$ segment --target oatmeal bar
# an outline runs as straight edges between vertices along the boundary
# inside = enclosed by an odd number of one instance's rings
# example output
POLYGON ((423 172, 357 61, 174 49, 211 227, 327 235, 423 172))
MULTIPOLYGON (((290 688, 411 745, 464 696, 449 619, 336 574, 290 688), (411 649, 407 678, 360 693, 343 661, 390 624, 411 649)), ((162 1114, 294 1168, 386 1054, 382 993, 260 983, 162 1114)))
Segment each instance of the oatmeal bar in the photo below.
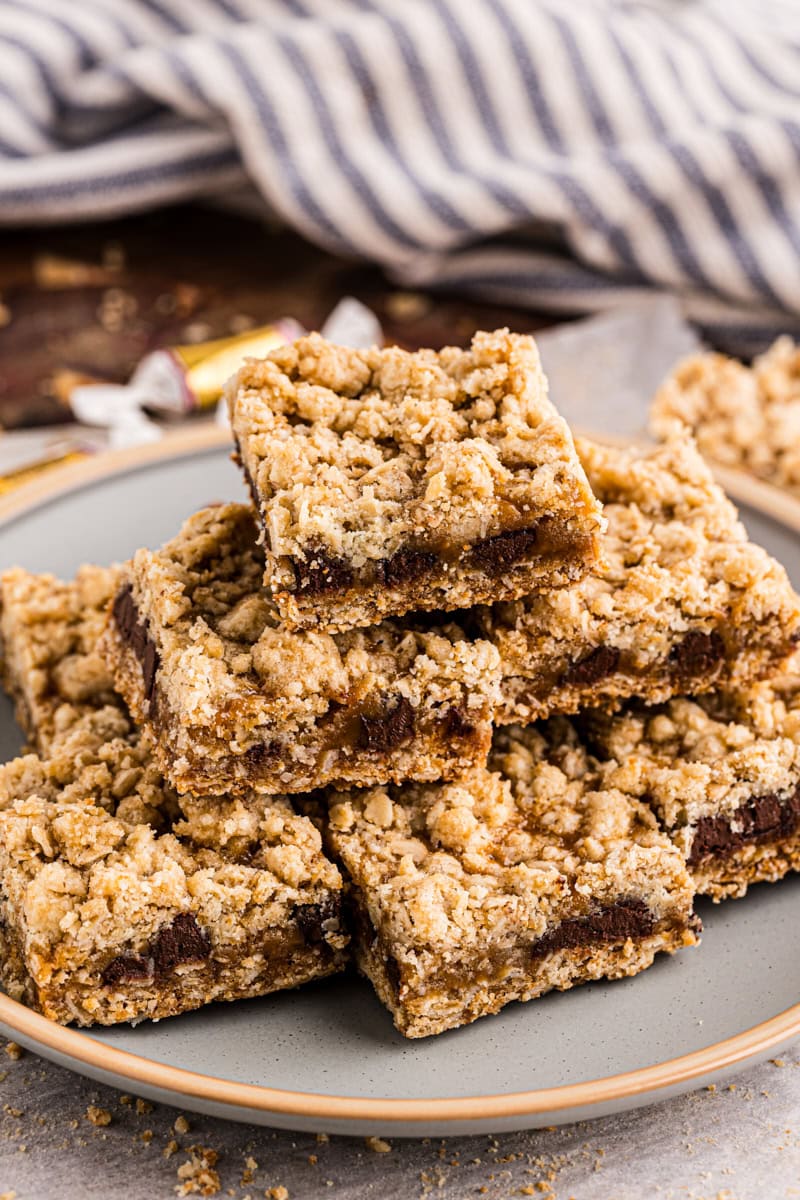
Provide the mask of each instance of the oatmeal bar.
POLYGON ((676 698, 652 710, 639 706, 612 717, 592 714, 588 732, 597 749, 609 757, 603 773, 609 784, 646 799, 685 858, 698 892, 718 900, 744 895, 750 883, 778 880, 791 870, 800 870, 800 689, 796 685, 786 694, 771 684, 759 684, 743 693, 689 699, 676 698))
POLYGON ((662 833, 646 805, 596 781, 591 761, 564 719, 548 731, 512 727, 497 732, 489 768, 476 768, 451 784, 394 786, 329 794, 325 839, 349 878, 355 959, 405 1036, 422 1037, 466 1024, 515 1000, 529 1000, 551 989, 563 990, 585 981, 634 975, 651 964, 657 951, 673 951, 696 942, 692 912, 693 890, 682 856, 662 833))
POLYGON ((80 568, 74 580, 66 583, 48 574, 33 574, 17 567, 4 572, 0 578, 0 648, 4 685, 14 700, 19 722, 36 751, 47 755, 77 721, 106 726, 109 736, 127 733, 132 727, 120 697, 115 693, 111 676, 98 650, 98 641, 106 620, 106 610, 119 585, 119 569, 87 565, 80 568))
POLYGON ((782 337, 748 367, 734 359, 712 352, 693 355, 681 362, 659 390, 652 404, 651 425, 657 436, 664 436, 678 420, 693 430, 703 453, 720 464, 748 471, 756 476, 800 495, 800 347, 788 337, 782 337))
POLYGON ((229 386, 229 409, 238 451, 260 518, 265 546, 265 578, 285 622, 292 628, 339 630, 366 625, 413 610, 453 609, 564 584, 582 576, 594 560, 601 513, 576 455, 570 431, 547 397, 547 386, 533 338, 502 331, 475 334, 469 351, 452 347, 408 353, 396 347, 358 351, 329 344, 316 334, 276 350, 264 360, 248 360, 229 386))
POLYGON ((289 632, 282 624, 262 584, 263 562, 252 510, 243 505, 209 507, 188 520, 179 535, 155 553, 140 549, 124 576, 104 642, 117 685, 134 715, 152 734, 156 756, 165 775, 180 791, 241 793, 252 788, 265 793, 302 792, 325 784, 366 785, 406 778, 426 780, 451 776, 486 758, 499 670, 498 654, 487 642, 468 640, 454 623, 427 632, 393 622, 333 636, 322 632, 289 632))
POLYGON ((156 1019, 186 1011, 212 1001, 255 997, 329 975, 344 966, 347 940, 341 920, 342 881, 338 870, 322 853, 319 833, 309 819, 295 814, 286 798, 209 799, 179 798, 165 785, 142 742, 122 737, 105 743, 91 731, 72 729, 49 760, 27 755, 0 768, 0 978, 8 993, 56 1021, 85 1025, 156 1019))
POLYGON ((499 722, 528 722, 553 713, 573 713, 584 707, 616 708, 628 696, 659 703, 676 694, 698 694, 723 685, 742 687, 775 669, 791 651, 800 631, 800 603, 782 566, 748 539, 734 508, 717 485, 690 438, 677 435, 658 448, 612 448, 580 440, 578 448, 592 486, 603 503, 609 529, 601 540, 601 564, 575 586, 481 609, 477 615, 477 630, 500 650, 502 673, 499 722))

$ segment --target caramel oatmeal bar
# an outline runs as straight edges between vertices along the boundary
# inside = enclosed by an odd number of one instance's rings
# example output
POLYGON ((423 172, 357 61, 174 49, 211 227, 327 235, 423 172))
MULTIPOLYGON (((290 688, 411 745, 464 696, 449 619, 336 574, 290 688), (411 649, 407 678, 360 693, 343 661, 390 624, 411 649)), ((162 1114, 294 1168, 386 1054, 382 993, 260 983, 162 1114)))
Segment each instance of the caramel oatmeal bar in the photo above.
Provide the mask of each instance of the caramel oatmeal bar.
POLYGON ((603 503, 609 529, 601 541, 601 564, 574 586, 478 610, 476 627, 500 652, 503 675, 499 722, 528 722, 553 713, 573 713, 586 706, 612 709, 633 695, 650 703, 726 685, 743 686, 773 670, 791 652, 800 632, 800 603, 782 566, 748 539, 734 508, 711 478, 711 473, 688 436, 677 436, 657 448, 612 448, 580 440, 578 449, 593 488, 603 503))
POLYGON ((693 355, 681 362, 658 391, 651 410, 651 425, 657 436, 664 436, 678 420, 693 429, 703 454, 723 465, 739 468, 800 495, 800 347, 788 337, 782 337, 748 367, 734 359, 712 352, 693 355))
POLYGON ((329 344, 316 334, 276 350, 264 360, 249 360, 230 383, 228 397, 234 435, 263 529, 266 581, 289 627, 334 630, 366 625, 412 610, 453 609, 565 584, 583 575, 595 558, 600 511, 576 455, 570 431, 547 397, 547 387, 533 338, 502 331, 475 334, 470 351, 452 347, 408 353, 396 347, 358 351, 329 344))
POLYGON ((0 768, 0 978, 8 993, 56 1021, 85 1025, 156 1019, 190 1010, 212 1001, 255 997, 325 976, 344 967, 348 939, 341 923, 342 882, 338 870, 322 853, 320 836, 310 819, 296 815, 285 798, 212 799, 178 798, 163 782, 142 743, 121 737, 105 743, 90 731, 75 729, 62 740, 52 759, 42 760, 29 754, 0 768))
POLYGON ((780 880, 788 871, 800 869, 800 690, 796 685, 786 694, 772 684, 759 684, 744 693, 703 697, 698 700, 677 698, 652 710, 638 706, 613 717, 592 714, 588 733, 598 751, 608 756, 603 775, 609 784, 646 799, 686 860, 698 891, 717 900, 744 895, 750 883, 780 880))
POLYGON ((0 578, 0 649, 4 685, 15 701, 17 719, 37 752, 47 755, 77 721, 107 728, 109 736, 127 733, 132 727, 120 697, 115 693, 111 676, 98 650, 98 641, 106 620, 106 610, 119 585, 119 569, 87 565, 80 568, 73 582, 63 582, 48 574, 33 574, 17 567, 4 572, 0 578))
POLYGON ((104 642, 116 683, 135 717, 151 732, 156 756, 165 775, 180 791, 241 793, 252 788, 265 793, 300 792, 326 784, 365 785, 406 778, 425 780, 451 776, 486 758, 499 670, 498 653, 485 641, 470 642, 453 623, 428 632, 390 622, 333 636, 320 632, 291 632, 279 623, 277 613, 262 586, 263 562, 252 511, 246 506, 232 504, 205 509, 187 521, 179 535, 156 552, 140 549, 124 576, 104 642))
POLYGON ((507 1004, 595 979, 633 975, 650 965, 656 953, 694 944, 697 923, 692 914, 693 890, 682 856, 660 831, 649 807, 597 782, 590 760, 565 720, 548 731, 512 727, 497 732, 489 769, 477 768, 450 784, 378 788, 329 794, 325 839, 349 878, 355 958, 405 1036, 422 1037, 466 1024, 507 1004))

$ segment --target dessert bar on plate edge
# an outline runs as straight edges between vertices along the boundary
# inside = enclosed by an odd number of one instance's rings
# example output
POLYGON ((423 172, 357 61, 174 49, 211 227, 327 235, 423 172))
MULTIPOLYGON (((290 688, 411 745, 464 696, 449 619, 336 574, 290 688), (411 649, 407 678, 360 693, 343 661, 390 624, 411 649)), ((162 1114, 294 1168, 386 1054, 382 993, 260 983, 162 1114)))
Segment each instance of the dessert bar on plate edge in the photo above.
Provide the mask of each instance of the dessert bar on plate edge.
POLYGON ((342 877, 323 852, 318 829, 283 797, 179 797, 161 776, 149 748, 113 692, 95 642, 116 583, 117 571, 86 567, 72 584, 14 569, 0 583, 5 678, 31 742, 42 749, 42 759, 29 754, 0 767, 0 976, 8 992, 57 1021, 102 1024, 167 1016, 216 1000, 254 997, 328 975, 346 965, 348 940, 342 916, 342 877))

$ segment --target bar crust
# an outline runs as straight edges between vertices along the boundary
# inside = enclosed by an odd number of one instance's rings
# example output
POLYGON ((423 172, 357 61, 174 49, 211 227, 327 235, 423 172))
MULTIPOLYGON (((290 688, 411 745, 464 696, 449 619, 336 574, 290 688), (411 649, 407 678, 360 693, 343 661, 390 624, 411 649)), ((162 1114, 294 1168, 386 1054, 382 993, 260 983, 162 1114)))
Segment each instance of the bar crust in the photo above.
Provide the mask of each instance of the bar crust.
POLYGON ((44 760, 28 755, 0 768, 0 970, 7 991, 55 1021, 84 1025, 158 1019, 218 1001, 260 996, 331 974, 345 966, 348 939, 342 918, 342 883, 339 871, 322 852, 320 836, 311 821, 294 813, 287 799, 179 799, 163 782, 143 745, 120 739, 106 743, 82 729, 65 737, 54 757, 44 760))
POLYGON ((513 728, 497 731, 489 768, 478 768, 451 784, 394 786, 327 795, 326 843, 348 877, 354 916, 354 954, 403 1034, 418 1038, 466 1024, 507 1004, 592 979, 632 975, 650 964, 658 951, 670 952, 696 941, 692 912, 693 888, 681 854, 660 831, 650 809, 614 788, 603 788, 573 728, 563 721, 547 730, 513 728))
POLYGON ((779 680, 737 692, 693 699, 679 698, 651 709, 636 705, 613 717, 594 713, 585 722, 593 746, 607 758, 602 771, 607 782, 647 801, 686 860, 698 891, 717 900, 743 896, 752 883, 773 882, 800 866, 800 691, 795 684, 783 689, 779 680))
POLYGON ((239 456, 259 515, 265 547, 265 579, 288 627, 335 631, 362 626, 414 610, 453 609, 565 584, 582 576, 596 557, 601 514, 575 452, 571 433, 547 397, 547 387, 533 338, 502 331, 475 334, 470 348, 409 353, 396 347, 358 351, 333 345, 314 334, 243 366, 229 387, 228 400, 239 456))
POLYGON ((302 792, 328 784, 365 786, 394 779, 432 779, 451 776, 485 759, 491 734, 490 717, 496 702, 499 667, 497 652, 486 641, 470 641, 454 622, 426 630, 393 622, 336 635, 286 631, 262 586, 263 566, 252 511, 243 505, 224 505, 203 510, 187 521, 179 535, 157 552, 138 551, 117 595, 103 647, 116 684, 135 717, 149 731, 161 769, 179 791, 239 793, 253 788, 264 793, 302 792))
POLYGON ((601 540, 601 563, 572 588, 545 593, 479 610, 474 627, 499 649, 503 674, 498 722, 533 721, 554 713, 574 713, 584 708, 616 709, 627 698, 638 697, 650 703, 721 688, 743 688, 777 669, 794 649, 800 633, 800 602, 782 566, 749 540, 735 513, 688 436, 676 436, 662 446, 650 449, 605 447, 581 439, 577 445, 594 491, 603 502, 609 528, 601 540))

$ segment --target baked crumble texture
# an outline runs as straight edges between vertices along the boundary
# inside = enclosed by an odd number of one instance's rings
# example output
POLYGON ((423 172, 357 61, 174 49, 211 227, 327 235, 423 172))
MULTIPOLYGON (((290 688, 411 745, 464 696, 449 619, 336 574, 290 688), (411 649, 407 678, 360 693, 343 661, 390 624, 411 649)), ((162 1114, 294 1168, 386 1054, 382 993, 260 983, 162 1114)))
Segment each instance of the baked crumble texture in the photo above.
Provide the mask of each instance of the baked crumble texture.
POLYGON ((0 975, 8 993, 58 1022, 88 1025, 166 1017, 213 1001, 253 997, 322 977, 344 967, 348 939, 341 921, 341 875, 322 852, 319 833, 309 819, 296 815, 285 798, 235 800, 179 798, 163 781, 144 745, 122 738, 107 742, 83 728, 66 735, 51 759, 24 756, 0 768, 0 975))
POLYGON ((779 682, 758 684, 746 691, 691 699, 678 698, 649 710, 640 704, 612 717, 594 713, 587 719, 588 733, 596 750, 607 757, 602 769, 605 782, 646 800, 687 861, 698 892, 719 900, 744 895, 750 883, 778 880, 791 870, 800 870, 800 691, 795 680, 782 687, 779 682))
POLYGON ((161 770, 179 791, 239 794, 254 789, 266 793, 300 792, 324 785, 368 785, 398 779, 433 779, 452 776, 485 759, 491 735, 490 717, 497 699, 499 657, 487 641, 469 641, 454 622, 428 630, 392 622, 334 635, 316 631, 289 632, 282 623, 262 584, 263 561, 252 511, 244 505, 223 505, 203 510, 187 521, 178 536, 158 551, 139 550, 121 582, 104 646, 115 681, 135 717, 150 733, 161 770))
POLYGON ((49 574, 33 574, 17 567, 6 571, 0 577, 0 649, 4 686, 15 701, 17 718, 34 749, 45 755, 79 722, 107 728, 108 736, 125 735, 132 727, 122 701, 114 689, 112 678, 98 649, 98 640, 106 622, 106 610, 119 585, 119 567, 81 566, 74 580, 66 583, 49 574))
POLYGON ((691 356, 682 361, 656 394, 651 411, 651 427, 659 437, 672 430, 676 421, 687 425, 695 434, 701 451, 710 459, 724 465, 746 470, 758 477, 800 495, 800 347, 786 335, 753 361, 752 368, 719 353, 708 352, 691 356))
POLYGON ((360 351, 332 345, 317 335, 302 338, 260 360, 248 360, 228 387, 228 402, 238 451, 260 518, 265 549, 265 580, 288 627, 337 630, 367 625, 412 610, 453 609, 565 584, 583 575, 595 558, 600 511, 575 452, 571 431, 547 398, 547 386, 533 338, 502 331, 475 334, 470 349, 407 352, 396 347, 360 351))
POLYGON ((656 953, 695 943, 691 885, 681 854, 659 830, 653 813, 644 804, 600 783, 591 760, 567 721, 557 720, 544 730, 512 727, 497 732, 489 763, 448 784, 392 786, 327 794, 326 840, 349 878, 356 960, 391 1013, 399 1030, 410 1037, 422 1037, 466 1024, 507 1004, 593 979, 630 976, 650 965, 656 953))
POLYGON ((551 591, 478 610, 476 628, 500 650, 503 676, 498 720, 527 722, 555 713, 573 713, 585 707, 616 708, 625 698, 637 696, 650 703, 722 687, 743 687, 777 669, 792 650, 800 632, 800 602, 784 570, 766 551, 750 542, 734 508, 717 485, 691 438, 678 434, 657 448, 614 448, 579 439, 578 449, 594 491, 603 503, 608 529, 601 539, 601 562, 571 588, 551 591))

